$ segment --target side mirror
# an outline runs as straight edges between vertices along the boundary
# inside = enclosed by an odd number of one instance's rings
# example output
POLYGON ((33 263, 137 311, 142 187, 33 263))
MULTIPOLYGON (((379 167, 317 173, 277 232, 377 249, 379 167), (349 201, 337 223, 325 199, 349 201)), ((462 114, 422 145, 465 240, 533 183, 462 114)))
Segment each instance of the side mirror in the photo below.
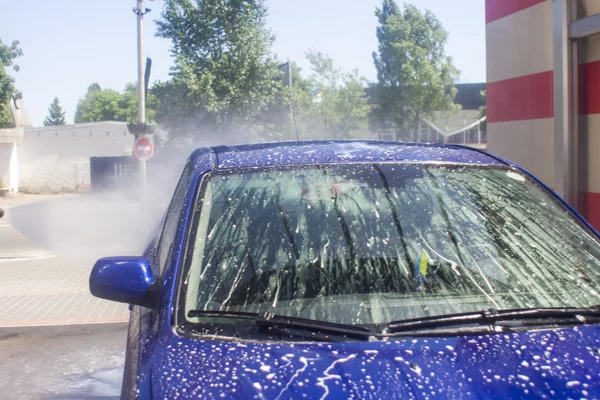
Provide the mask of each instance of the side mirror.
POLYGON ((150 308, 157 308, 160 294, 158 284, 155 279, 148 260, 142 257, 111 257, 99 259, 94 266, 90 278, 89 284, 92 295, 101 298, 109 300, 137 305, 150 308))

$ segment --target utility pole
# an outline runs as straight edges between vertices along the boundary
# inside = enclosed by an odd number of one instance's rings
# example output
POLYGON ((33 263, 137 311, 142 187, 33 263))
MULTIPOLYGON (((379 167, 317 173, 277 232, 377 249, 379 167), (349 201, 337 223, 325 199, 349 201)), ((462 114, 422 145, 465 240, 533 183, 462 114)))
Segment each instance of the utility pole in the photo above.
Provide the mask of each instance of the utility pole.
POLYGON ((296 135, 296 140, 299 141, 299 135, 293 107, 293 97, 292 92, 293 86, 292 69, 292 65, 289 60, 284 64, 279 65, 279 69, 283 72, 284 85, 288 86, 289 90, 288 99, 289 103, 290 117, 292 125, 296 135))
POLYGON ((290 91, 289 93, 290 111, 290 112, 296 136, 296 140, 299 141, 299 136, 293 106, 293 87, 292 68, 292 64, 288 58, 287 65, 288 86, 290 91))
MULTIPOLYGON (((143 34, 143 16, 152 10, 144 7, 144 0, 136 0, 137 5, 133 10, 137 17, 137 52, 138 86, 138 124, 140 127, 144 127, 146 122, 145 111, 145 81, 143 57, 143 43, 144 39, 143 34)), ((138 160, 138 167, 140 178, 140 183, 143 194, 146 180, 146 160, 138 160)), ((139 138, 144 136, 144 132, 136 134, 136 140, 139 138)))

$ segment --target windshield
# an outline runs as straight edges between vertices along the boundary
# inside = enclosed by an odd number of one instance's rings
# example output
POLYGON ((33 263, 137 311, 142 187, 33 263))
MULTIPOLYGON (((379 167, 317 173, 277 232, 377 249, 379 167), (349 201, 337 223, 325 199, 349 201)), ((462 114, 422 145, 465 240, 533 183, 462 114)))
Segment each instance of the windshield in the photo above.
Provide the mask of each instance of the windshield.
MULTIPOLYGON (((279 168, 215 173, 205 177, 198 204, 201 208, 191 240, 192 254, 185 281, 185 315, 191 310, 265 312, 356 325, 382 324, 394 320, 494 308, 511 308, 587 306, 599 303, 600 246, 597 240, 562 206, 537 185, 520 173, 510 169, 468 165, 384 164, 349 164, 343 165, 279 168)), ((198 317, 186 317, 189 322, 199 322, 198 317)))

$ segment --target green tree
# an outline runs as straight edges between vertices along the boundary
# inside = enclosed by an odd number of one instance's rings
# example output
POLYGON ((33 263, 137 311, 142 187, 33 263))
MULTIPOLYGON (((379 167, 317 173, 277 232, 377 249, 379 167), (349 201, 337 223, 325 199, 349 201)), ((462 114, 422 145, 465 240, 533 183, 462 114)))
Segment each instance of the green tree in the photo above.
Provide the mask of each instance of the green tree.
POLYGON ((12 67, 15 72, 19 72, 19 66, 14 64, 15 59, 23 55, 19 41, 14 41, 10 46, 2 44, 4 43, 0 39, 0 128, 7 128, 12 126, 13 122, 9 106, 9 102, 19 97, 20 95, 16 90, 14 86, 14 79, 7 73, 7 68, 12 67))
POLYGON ((100 92, 102 90, 100 85, 97 83, 93 83, 88 87, 87 92, 88 93, 100 92))
POLYGON ((44 126, 66 125, 65 113, 59 103, 59 99, 55 97, 48 110, 49 114, 43 122, 44 126))
POLYGON ((402 11, 393 0, 383 0, 382 7, 377 9, 375 14, 378 19, 377 36, 379 44, 378 49, 373 55, 378 77, 378 82, 375 87, 380 106, 374 110, 373 121, 391 121, 398 129, 410 131, 410 138, 414 140, 413 133, 419 130, 421 118, 431 117, 435 111, 450 112, 461 109, 453 102, 457 92, 454 84, 460 73, 453 65, 452 59, 446 55, 445 50, 448 34, 434 14, 428 10, 423 13, 414 5, 405 4, 402 11))
MULTIPOLYGON (((90 85, 84 98, 79 100, 76 110, 75 117, 75 123, 106 121, 114 121, 137 122, 137 86, 132 83, 127 84, 122 94, 115 90, 111 89, 103 89, 96 83, 90 85)), ((147 122, 152 122, 156 113, 157 103, 157 99, 150 94, 147 98, 146 109, 147 122)))
POLYGON ((121 96, 118 91, 111 89, 101 89, 97 83, 90 85, 84 98, 79 100, 76 110, 74 121, 77 123, 105 121, 115 121, 119 120, 120 113, 119 102, 121 96))
POLYGON ((366 80, 355 71, 348 73, 342 73, 340 69, 336 68, 332 58, 320 52, 311 51, 306 54, 311 65, 312 73, 308 81, 315 95, 308 107, 304 106, 302 116, 309 132, 321 138, 346 139, 358 137, 361 130, 367 127, 367 118, 370 108, 365 91, 366 80))
MULTIPOLYGON (((117 120, 129 122, 138 122, 138 102, 137 85, 133 83, 128 83, 120 97, 118 105, 119 105, 120 112, 117 120)), ((157 98, 153 95, 149 94, 146 97, 146 119, 148 123, 154 121, 158 104, 157 98)))
POLYGON ((157 36, 171 40, 175 65, 172 71, 172 79, 158 84, 153 91, 159 99, 158 121, 172 131, 190 130, 190 124, 195 132, 214 132, 220 135, 226 132, 246 135, 263 134, 270 122, 268 115, 269 108, 274 104, 283 101, 285 91, 278 65, 271 52, 271 48, 274 38, 266 25, 267 9, 263 0, 166 0, 158 25, 157 36))

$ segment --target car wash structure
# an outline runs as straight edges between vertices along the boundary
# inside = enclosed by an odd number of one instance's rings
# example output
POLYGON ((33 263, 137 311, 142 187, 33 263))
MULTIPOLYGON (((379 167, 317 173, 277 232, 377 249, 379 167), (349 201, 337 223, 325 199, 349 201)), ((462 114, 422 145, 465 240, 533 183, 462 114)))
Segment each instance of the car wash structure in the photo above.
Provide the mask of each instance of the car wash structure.
POLYGON ((521 165, 539 177, 586 217, 596 228, 600 229, 600 99, 600 0, 486 0, 488 150, 521 165))

